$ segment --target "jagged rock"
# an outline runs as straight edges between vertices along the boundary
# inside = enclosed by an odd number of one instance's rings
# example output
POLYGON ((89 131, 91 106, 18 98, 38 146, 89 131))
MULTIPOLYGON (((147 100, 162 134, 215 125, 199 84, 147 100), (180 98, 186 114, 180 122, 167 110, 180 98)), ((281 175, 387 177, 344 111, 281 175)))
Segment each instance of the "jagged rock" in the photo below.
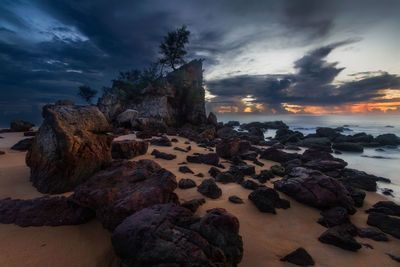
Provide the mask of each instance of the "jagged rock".
POLYGON ((12 120, 10 124, 10 131, 13 132, 24 132, 29 131, 33 126, 34 128, 34 124, 31 124, 30 122, 19 120, 12 120))
POLYGON ((279 141, 282 144, 291 143, 295 143, 299 142, 303 135, 301 132, 295 131, 290 130, 285 128, 283 128, 276 131, 275 139, 279 141))
POLYGON ((154 149, 151 154, 155 156, 155 158, 159 158, 167 160, 172 160, 176 158, 176 155, 163 152, 158 151, 160 150, 154 149))
POLYGON ((106 93, 98 99, 98 101, 97 106, 107 119, 108 121, 112 121, 115 120, 119 113, 120 114, 125 109, 127 109, 119 101, 117 96, 109 93, 106 93))
POLYGON ((370 213, 368 217, 367 224, 378 228, 384 232, 393 236, 400 239, 400 218, 394 217, 379 213, 370 213))
POLYGON ((252 122, 240 125, 242 126, 240 127, 247 130, 252 127, 257 127, 263 129, 279 129, 286 128, 287 130, 288 126, 286 124, 281 121, 271 121, 267 122, 252 122))
POLYGON ((125 127, 130 128, 135 125, 135 121, 138 117, 139 115, 138 111, 131 109, 126 109, 126 110, 118 115, 116 120, 118 124, 119 125, 125 127))
POLYGON ((236 177, 229 172, 221 172, 217 174, 215 178, 217 182, 224 183, 229 183, 236 182, 236 177))
POLYGON ((179 172, 184 173, 189 173, 194 174, 194 173, 189 167, 185 166, 181 166, 180 168, 179 166, 179 172))
POLYGON ((231 159, 232 157, 240 155, 245 153, 249 151, 251 144, 247 141, 242 140, 235 138, 231 138, 229 139, 223 139, 220 143, 216 145, 216 153, 222 158, 231 159))
POLYGON ((330 139, 330 140, 334 140, 336 137, 340 135, 340 133, 339 129, 335 128, 337 129, 326 127, 320 127, 316 129, 316 133, 318 137, 326 137, 330 139))
POLYGON ((250 190, 254 190, 258 189, 261 185, 251 180, 245 180, 240 183, 242 186, 243 187, 250 190))
POLYGON ((318 223, 326 227, 332 227, 338 225, 350 223, 350 221, 347 210, 345 208, 341 207, 334 207, 329 209, 322 212, 321 211, 322 218, 318 219, 318 223))
POLYGON ((210 198, 215 199, 219 198, 222 194, 222 191, 217 185, 212 178, 211 178, 203 181, 198 187, 197 191, 206 196, 210 198))
POLYGON ((165 136, 161 136, 163 137, 156 139, 158 138, 152 139, 150 141, 151 145, 160 146, 172 146, 172 144, 170 140, 165 136))
POLYGON ((301 167, 295 167, 289 175, 274 183, 274 188, 292 197, 300 202, 320 209, 326 209, 337 206, 345 208, 351 215, 355 213, 354 203, 349 193, 340 182, 317 171, 301 167))
POLYGON ((358 235, 363 238, 368 238, 377 241, 390 241, 384 233, 371 228, 358 228, 358 235))
POLYGON ((115 162, 112 167, 97 173, 84 183, 76 188, 75 192, 72 196, 72 200, 81 206, 90 208, 96 212, 96 216, 102 223, 105 228, 112 230, 127 217, 136 212, 144 208, 159 204, 171 202, 177 202, 177 197, 173 191, 177 188, 177 183, 174 175, 170 172, 162 168, 155 162, 151 160, 141 160, 137 161, 129 161, 115 162))
POLYGON ((210 153, 206 154, 199 154, 185 157, 188 162, 197 163, 201 163, 210 165, 219 166, 219 156, 215 153, 210 153))
POLYGON ((379 179, 379 178, 373 175, 368 174, 362 171, 357 171, 359 170, 345 168, 341 173, 342 173, 343 179, 341 180, 344 185, 369 191, 375 192, 377 188, 377 187, 376 181, 380 180, 379 179))
POLYGON ((209 171, 208 172, 211 176, 215 178, 220 172, 221 174, 221 172, 218 168, 214 167, 211 167, 209 171))
POLYGON ((217 130, 217 137, 225 139, 229 139, 234 137, 236 133, 236 131, 231 127, 223 127, 217 130))
POLYGON ((231 202, 237 204, 243 204, 244 202, 240 197, 234 195, 232 196, 231 196, 227 199, 231 202))
POLYGON ((297 158, 299 155, 296 153, 289 153, 273 148, 267 148, 269 149, 261 150, 260 153, 260 158, 263 159, 269 160, 281 163, 284 163, 297 158))
POLYGON ((37 135, 38 131, 26 131, 28 132, 24 132, 23 135, 26 136, 32 136, 32 137, 37 135))
POLYGON ((242 159, 245 160, 250 160, 254 161, 257 160, 258 153, 255 151, 250 151, 242 153, 238 156, 242 159))
POLYGON ((145 130, 143 131, 137 131, 136 133, 136 137, 140 139, 148 139, 152 138, 152 133, 149 131, 145 130))
POLYGON ((318 149, 326 151, 330 151, 331 149, 331 142, 329 138, 325 137, 306 137, 306 138, 302 140, 297 144, 300 146, 301 146, 318 149))
POLYGON ((304 266, 314 265, 315 263, 313 259, 308 253, 305 249, 301 247, 290 253, 284 257, 279 260, 284 261, 286 261, 295 264, 295 265, 304 266))
POLYGON ((218 126, 218 123, 216 115, 212 112, 210 112, 207 119, 207 123, 216 127, 218 126))
POLYGON ((355 143, 346 142, 343 142, 339 143, 333 143, 331 148, 341 151, 358 152, 363 152, 363 146, 359 144, 355 143))
POLYGON ((181 204, 181 206, 188 209, 194 213, 196 212, 198 208, 206 202, 204 198, 196 198, 198 199, 193 199, 189 201, 187 201, 181 204))
POLYGON ((178 183, 178 187, 182 189, 186 189, 196 187, 196 183, 191 179, 187 178, 188 179, 181 179, 178 183))
POLYGON ((266 212, 276 214, 275 208, 280 208, 285 209, 290 208, 290 202, 286 200, 280 198, 278 192, 272 188, 264 187, 263 188, 259 188, 252 192, 248 197, 255 205, 261 212, 266 212))
POLYGON ((372 208, 367 210, 367 213, 380 213, 393 216, 400 216, 400 205, 398 205, 392 201, 380 201, 375 204, 374 204, 372 208))
POLYGON ((241 164, 237 165, 233 165, 230 167, 230 171, 233 173, 241 172, 242 173, 245 175, 251 175, 255 174, 255 166, 247 164, 241 164))
POLYGON ((148 149, 148 143, 143 141, 129 140, 123 140, 121 141, 113 141, 112 144, 112 151, 111 149, 112 158, 117 159, 129 159, 133 158, 137 156, 146 154, 148 149))
POLYGON ((363 191, 358 189, 351 186, 345 186, 354 202, 355 207, 361 207, 363 206, 363 202, 366 196, 366 193, 363 191))
POLYGON ((8 224, 13 223, 23 227, 32 226, 49 226, 70 225, 83 224, 94 218, 95 214, 91 209, 85 208, 78 205, 73 202, 69 198, 62 196, 52 197, 46 196, 38 198, 26 200, 8 198, 0 200, 0 223, 8 224))
POLYGON ((210 209, 203 218, 194 217, 191 211, 185 208, 171 204, 164 204, 145 209, 129 217, 120 225, 116 229, 111 238, 113 247, 123 266, 213 266, 236 266, 241 261, 243 253, 243 246, 242 239, 239 233, 239 222, 236 217, 228 213, 223 209, 210 209))
POLYGON ((34 186, 42 193, 61 193, 71 191, 78 185, 86 181, 93 173, 110 164, 111 160, 111 144, 113 137, 105 133, 111 129, 104 115, 95 106, 47 105, 43 107, 43 114, 44 120, 36 137, 35 137, 26 157, 26 163, 31 169, 31 180, 34 186))
POLYGON ((12 150, 23 151, 27 151, 31 146, 33 142, 33 138, 25 138, 27 139, 23 139, 18 142, 11 147, 12 150))
POLYGON ((284 176, 285 174, 285 168, 281 166, 277 165, 273 165, 272 167, 271 165, 270 171, 275 175, 280 176, 284 176))
POLYGON ((351 234, 350 234, 340 226, 336 226, 331 228, 330 228, 323 233, 322 234, 318 239, 323 243, 330 244, 339 247, 343 249, 352 251, 356 251, 361 248, 361 245, 355 240, 351 234))
POLYGON ((274 176, 274 175, 272 171, 268 170, 261 170, 260 174, 256 175, 254 175, 251 177, 257 180, 261 183, 264 183, 269 180, 275 177, 274 176))
POLYGON ((400 144, 400 137, 399 137, 394 134, 383 134, 378 136, 374 139, 381 145, 391 145, 396 146, 400 144))

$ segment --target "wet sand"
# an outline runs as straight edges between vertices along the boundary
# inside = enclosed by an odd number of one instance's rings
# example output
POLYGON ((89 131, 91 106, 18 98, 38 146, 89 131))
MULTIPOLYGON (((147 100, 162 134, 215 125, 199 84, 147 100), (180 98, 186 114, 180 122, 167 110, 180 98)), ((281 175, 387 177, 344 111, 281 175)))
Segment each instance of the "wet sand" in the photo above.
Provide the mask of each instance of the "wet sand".
MULTIPOLYGON (((287 199, 291 202, 291 208, 286 210, 278 209, 276 215, 261 212, 246 198, 252 192, 235 183, 225 184, 218 183, 222 190, 222 196, 216 200, 206 198, 206 203, 197 210, 198 215, 202 215, 210 208, 221 207, 238 217, 240 224, 240 233, 243 237, 244 247, 244 255, 240 266, 262 267, 267 266, 296 266, 288 263, 280 262, 279 259, 299 247, 305 248, 315 260, 317 266, 397 266, 398 263, 389 258, 385 253, 400 255, 400 241, 388 235, 390 242, 377 242, 369 239, 355 238, 361 243, 369 243, 374 249, 363 247, 357 252, 346 251, 334 246, 324 244, 318 241, 319 235, 327 229, 318 224, 319 210, 301 204, 281 193, 281 197, 287 199), (244 200, 245 204, 234 204, 228 201, 230 195, 237 195, 244 200)), ((86 224, 75 226, 43 227, 28 227, 24 228, 14 225, 8 225, 0 224, 0 266, 106 266, 115 265, 115 260, 110 241, 110 235, 96 219, 86 224)), ((29 169, 25 164, 25 152, 12 151, 8 149, 19 140, 25 138, 21 133, 2 133, 4 138, 0 140, 0 150, 5 151, 6 155, 0 155, 0 198, 9 197, 27 199, 42 196, 29 182, 29 169)), ((184 178, 191 178, 199 185, 203 179, 209 178, 208 172, 210 165, 190 163, 186 165, 196 173, 204 173, 204 178, 197 177, 192 174, 183 174, 178 172, 179 162, 186 161, 186 155, 190 155, 196 152, 203 153, 209 153, 203 148, 198 147, 195 143, 191 142, 192 150, 188 153, 173 150, 174 145, 183 148, 189 145, 183 143, 186 139, 178 137, 179 143, 173 143, 173 147, 160 147, 150 146, 147 154, 136 158, 134 160, 145 158, 156 159, 149 154, 156 148, 161 151, 177 155, 176 159, 171 161, 160 159, 155 160, 162 166, 177 175, 177 180, 184 178)), ((367 214, 363 212, 378 201, 386 199, 383 195, 368 192, 363 208, 359 209, 357 213, 351 217, 352 222, 359 227, 366 227, 367 214)), ((184 190, 180 189, 175 190, 182 202, 195 198, 204 197, 194 188, 184 190)), ((256 166, 256 171, 267 169, 276 163, 270 161, 260 160, 266 165, 262 167, 256 166)), ((134 135, 118 137, 119 140, 134 138, 134 135)), ((267 181, 267 185, 272 187, 271 183, 267 181)), ((227 168, 230 164, 223 163, 227 168)))

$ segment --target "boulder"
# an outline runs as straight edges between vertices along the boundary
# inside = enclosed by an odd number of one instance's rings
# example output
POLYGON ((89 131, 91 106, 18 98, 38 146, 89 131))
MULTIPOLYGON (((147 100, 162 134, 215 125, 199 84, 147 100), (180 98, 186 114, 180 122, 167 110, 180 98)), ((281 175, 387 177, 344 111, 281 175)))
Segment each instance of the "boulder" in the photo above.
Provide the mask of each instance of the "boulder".
POLYGON ((178 170, 179 170, 179 172, 187 174, 185 173, 189 173, 194 174, 194 173, 189 167, 185 166, 180 166, 178 170))
POLYGON ((348 233, 345 229, 341 228, 341 226, 336 226, 331 228, 330 228, 323 233, 321 235, 318 239, 323 243, 330 244, 339 247, 343 249, 352 251, 356 251, 361 248, 361 245, 354 239, 352 235, 348 233))
POLYGON ((213 125, 213 126, 217 127, 218 125, 218 123, 216 115, 212 112, 210 112, 207 118, 207 124, 213 125))
POLYGON ((389 145, 396 146, 400 144, 400 137, 399 137, 394 134, 383 134, 376 137, 375 140, 376 141, 381 145, 389 145))
POLYGON ((214 209, 208 210, 205 216, 201 218, 195 217, 189 209, 171 204, 164 204, 145 209, 125 219, 122 224, 117 227, 112 235, 111 240, 116 254, 120 259, 122 265, 127 267, 135 266, 236 266, 241 261, 243 253, 243 243, 239 231, 239 222, 237 218, 222 209, 214 209))
POLYGON ((151 145, 160 146, 165 146, 169 147, 173 145, 172 144, 170 140, 165 136, 160 137, 162 138, 158 138, 152 139, 150 141, 151 145))
POLYGON ((259 188, 252 192, 248 197, 255 205, 261 212, 266 212, 276 214, 275 208, 280 208, 285 209, 290 208, 290 202, 284 199, 280 199, 278 192, 272 188, 264 187, 263 188, 259 188))
POLYGON ((211 176, 215 178, 220 172, 221 174, 221 172, 218 168, 214 167, 211 167, 208 172, 211 176))
POLYGON ((330 151, 331 149, 331 141, 329 138, 325 137, 306 137, 306 138, 302 140, 297 144, 300 146, 301 146, 318 149, 326 151, 330 151))
POLYGON ((34 128, 34 124, 31 124, 30 122, 19 120, 12 120, 10 124, 10 131, 13 132, 24 132, 29 131, 33 126, 34 128))
POLYGON ((28 149, 32 146, 33 140, 33 138, 26 138, 24 139, 23 139, 18 142, 11 147, 12 150, 23 151, 21 152, 25 151, 30 150, 28 149))
POLYGON ((33 226, 50 226, 71 225, 82 224, 87 222, 95 217, 95 213, 90 209, 78 205, 71 201, 70 197, 59 196, 53 197, 46 196, 38 198, 26 200, 18 199, 12 199, 8 198, 0 200, 0 223, 8 224, 13 223, 22 227, 33 226))
POLYGON ((210 178, 205 180, 198 186, 197 191, 206 196, 210 198, 215 199, 219 198, 222 194, 222 190, 218 187, 214 180, 215 179, 210 178))
POLYGON ((396 238, 400 239, 400 218, 396 217, 389 216, 385 214, 379 213, 370 213, 368 217, 367 224, 378 228, 385 233, 389 234, 396 238))
POLYGON ((296 167, 286 176, 280 180, 274 182, 274 188, 292 197, 300 202, 320 209, 328 209, 337 206, 345 208, 350 215, 355 213, 354 203, 349 193, 343 185, 335 179, 325 175, 318 171, 300 167, 296 167))
POLYGON ((235 204, 243 204, 244 202, 240 197, 233 195, 234 196, 230 196, 228 199, 229 201, 235 204))
POLYGON ((342 142, 340 143, 334 143, 332 144, 332 148, 340 151, 357 152, 363 152, 363 147, 361 144, 355 143, 346 142, 342 142))
POLYGON ((272 167, 271 165, 270 171, 275 175, 280 176, 284 176, 285 174, 285 168, 281 166, 277 165, 273 165, 272 167))
POLYGON ((190 156, 187 156, 186 159, 189 162, 195 163, 199 163, 216 166, 219 166, 219 156, 215 153, 210 153, 206 154, 198 154, 190 156))
POLYGON ((338 129, 331 128, 327 127, 320 127, 316 129, 316 133, 318 137, 326 137, 330 139, 330 140, 334 140, 336 137, 340 135, 340 131, 338 131, 338 129))
POLYGON ((363 191, 359 189, 355 188, 351 186, 345 186, 354 202, 355 207, 361 207, 363 206, 363 202, 366 196, 366 193, 363 191))
POLYGON ((308 253, 305 249, 301 247, 290 253, 284 257, 279 260, 284 261, 286 261, 296 265, 303 266, 305 266, 314 265, 315 263, 313 259, 308 253))
POLYGON ((350 223, 350 221, 347 210, 345 208, 341 207, 334 207, 329 209, 322 212, 321 211, 322 218, 318 219, 318 223, 326 227, 332 227, 338 225, 350 223))
POLYGON ((299 157, 299 154, 295 153, 289 153, 273 148, 269 148, 260 151, 260 158, 263 159, 274 161, 280 163, 284 163, 297 158, 299 157))
POLYGON ((215 178, 217 182, 224 183, 224 184, 229 183, 236 182, 236 177, 229 172, 221 172, 217 174, 215 178))
POLYGON ((223 127, 217 130, 217 137, 225 139, 229 139, 234 137, 236 133, 236 131, 231 127, 223 127))
POLYGON ((249 151, 251 145, 248 141, 242 140, 236 138, 232 138, 230 139, 223 139, 220 143, 216 145, 216 152, 221 158, 230 159, 235 156, 237 156, 245 153, 249 151))
POLYGON ((261 170, 259 174, 257 175, 253 175, 252 178, 257 180, 261 183, 264 183, 269 180, 275 177, 274 176, 274 175, 272 171, 268 170, 261 170))
POLYGON ((243 163, 245 164, 232 165, 230 168, 230 172, 235 173, 239 172, 245 175, 251 175, 255 174, 255 166, 247 164, 243 163))
POLYGON ((380 201, 375 204, 374 204, 372 208, 369 209, 365 212, 370 213, 379 213, 394 216, 400 216, 400 205, 398 205, 392 201, 380 201))
POLYGON ((126 109, 126 110, 118 115, 116 119, 118 125, 123 127, 130 128, 134 125, 135 125, 135 121, 138 117, 139 115, 138 111, 131 109, 126 109))
POLYGON ((199 134, 199 138, 204 139, 211 140, 209 141, 214 140, 216 133, 215 128, 210 128, 206 129, 199 134))
POLYGON ((112 144, 112 151, 111 149, 112 158, 117 159, 129 159, 133 158, 137 156, 146 154, 148 149, 148 142, 143 141, 129 140, 123 140, 121 141, 113 141, 112 144))
POLYGON ((377 183, 375 182, 379 180, 379 177, 374 176, 358 170, 345 168, 341 173, 342 177, 341 181, 344 185, 349 186, 356 188, 365 190, 375 192, 377 188, 377 183))
POLYGON ((374 229, 372 228, 358 228, 358 235, 362 238, 368 238, 377 241, 389 241, 388 237, 382 232, 374 229))
POLYGON ((240 183, 242 186, 243 187, 250 190, 255 190, 261 187, 261 186, 265 187, 263 186, 265 185, 261 185, 251 180, 244 180, 241 182, 240 183))
POLYGON ((176 158, 176 155, 163 152, 158 151, 160 150, 154 149, 151 154, 155 156, 155 158, 159 158, 167 160, 172 160, 176 158))
POLYGON ((229 121, 226 123, 224 124, 229 127, 240 126, 240 122, 238 121, 229 121))
POLYGON ((156 204, 161 204, 171 202, 178 202, 177 197, 173 191, 177 188, 177 183, 174 175, 170 172, 162 168, 155 162, 151 160, 141 160, 137 161, 124 161, 116 162, 110 167, 93 175, 90 179, 76 188, 75 192, 72 196, 72 200, 81 206, 89 208, 96 212, 96 216, 102 223, 105 228, 112 230, 127 217, 136 212, 144 208, 150 207, 156 204))
POLYGON ((111 145, 113 137, 105 132, 112 130, 107 120, 97 107, 91 106, 51 105, 47 105, 43 107, 43 114, 44 120, 26 156, 26 163, 31 169, 31 175, 30 179, 35 187, 42 193, 61 193, 71 191, 78 185, 84 182, 94 173, 110 164, 111 160, 111 145))
POLYGON ((178 183, 178 187, 181 189, 186 189, 196 187, 196 183, 191 179, 187 178, 188 179, 181 179, 178 183))

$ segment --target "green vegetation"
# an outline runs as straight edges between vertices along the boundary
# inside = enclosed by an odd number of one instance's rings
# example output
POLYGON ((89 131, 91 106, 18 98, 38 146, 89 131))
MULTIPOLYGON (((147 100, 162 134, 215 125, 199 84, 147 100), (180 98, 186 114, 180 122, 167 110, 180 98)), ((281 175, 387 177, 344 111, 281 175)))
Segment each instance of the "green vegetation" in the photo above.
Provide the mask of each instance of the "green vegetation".
POLYGON ((77 95, 83 99, 89 104, 91 104, 94 97, 98 92, 97 90, 93 89, 86 85, 84 85, 79 87, 77 95))
POLYGON ((174 31, 168 32, 167 36, 164 37, 164 41, 160 45, 160 53, 163 57, 158 61, 162 66, 166 65, 170 67, 174 70, 176 70, 176 66, 179 65, 185 64, 184 56, 188 53, 185 49, 185 46, 189 41, 190 30, 189 32, 186 28, 186 26, 182 26, 174 31))

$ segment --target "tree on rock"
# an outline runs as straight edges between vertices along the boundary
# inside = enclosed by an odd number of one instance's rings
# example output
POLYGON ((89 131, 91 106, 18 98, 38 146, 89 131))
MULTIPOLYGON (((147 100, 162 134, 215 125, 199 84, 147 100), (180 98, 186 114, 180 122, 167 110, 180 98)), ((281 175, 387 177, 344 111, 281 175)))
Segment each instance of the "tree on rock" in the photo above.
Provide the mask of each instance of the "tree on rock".
POLYGON ((87 103, 91 104, 93 97, 97 94, 97 90, 93 89, 86 85, 82 85, 84 86, 80 86, 78 92, 78 96, 85 100, 87 103))
POLYGON ((186 28, 186 26, 182 26, 174 31, 168 32, 167 36, 164 37, 164 41, 160 45, 160 53, 163 57, 158 61, 162 65, 167 65, 176 71, 177 65, 185 64, 184 56, 188 53, 185 49, 185 43, 186 45, 189 41, 190 30, 189 32, 186 28))

